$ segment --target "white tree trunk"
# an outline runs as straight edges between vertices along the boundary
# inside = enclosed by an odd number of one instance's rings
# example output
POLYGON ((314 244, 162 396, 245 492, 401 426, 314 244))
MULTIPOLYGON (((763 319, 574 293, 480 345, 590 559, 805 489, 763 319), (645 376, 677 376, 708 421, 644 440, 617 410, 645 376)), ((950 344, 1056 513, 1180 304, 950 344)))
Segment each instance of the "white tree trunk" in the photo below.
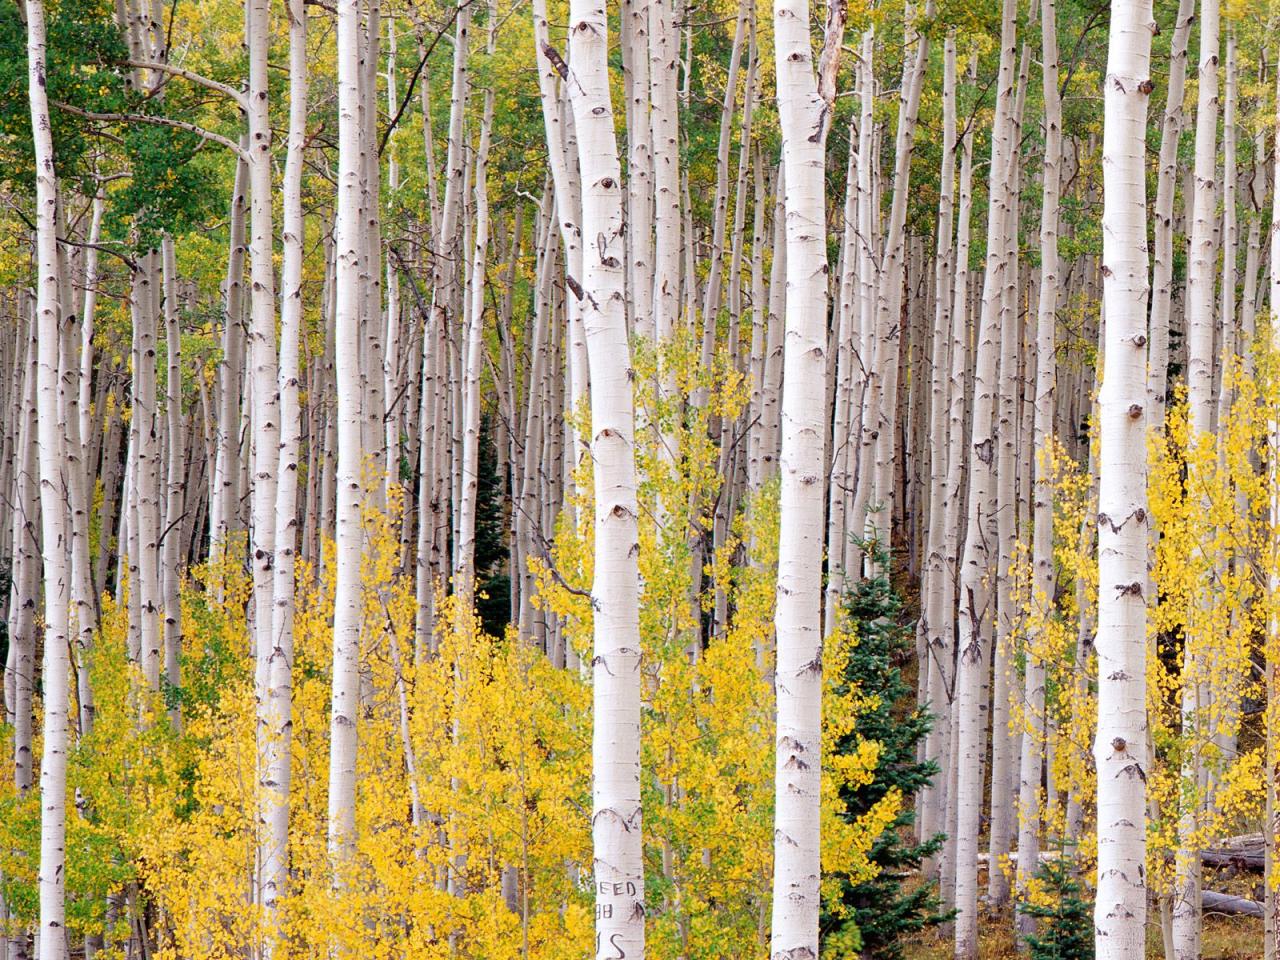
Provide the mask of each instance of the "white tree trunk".
POLYGON ((265 748, 259 788, 259 902, 264 913, 263 958, 271 960, 284 933, 279 927, 278 904, 286 889, 288 873, 289 800, 291 777, 293 631, 297 526, 298 453, 301 435, 299 399, 299 351, 303 322, 302 285, 304 228, 301 191, 306 131, 308 79, 305 6, 303 0, 289 0, 289 120, 286 163, 283 183, 281 339, 279 357, 280 429, 279 468, 274 517, 275 548, 271 640, 266 666, 266 704, 261 718, 265 748))
POLYGON ((777 640, 773 905, 770 954, 776 960, 800 960, 818 957, 822 665, 821 580, 822 570, 826 419, 828 272, 826 253, 825 144, 838 50, 843 41, 844 9, 836 2, 829 8, 826 41, 818 71, 813 64, 808 0, 775 0, 774 11, 778 103, 786 178, 785 194, 786 278, 784 372, 781 411, 781 515, 775 624, 777 640))
POLYGON ((358 666, 361 628, 362 468, 359 351, 361 232, 359 217, 361 178, 360 149, 359 0, 340 0, 337 23, 339 140, 338 198, 334 231, 336 258, 334 318, 338 408, 337 539, 328 823, 329 856, 339 885, 343 868, 354 852, 357 731, 359 691, 358 666))
POLYGON ((1013 159, 1013 131, 1016 12, 1015 0, 1003 0, 1000 71, 998 79, 996 113, 993 124, 988 221, 988 252, 975 354, 966 535, 960 574, 958 652, 956 688, 956 780, 955 907, 959 910, 955 926, 955 956, 961 960, 975 960, 977 953, 977 859, 985 751, 985 726, 982 708, 990 658, 983 644, 990 633, 992 613, 986 583, 992 578, 995 553, 990 548, 989 532, 997 438, 993 422, 998 347, 995 339, 1007 270, 1004 233, 1008 208, 1015 200, 1010 195, 1008 181, 1013 159))
POLYGON ((254 612, 255 688, 259 704, 265 703, 266 671, 272 643, 273 571, 276 497, 280 434, 274 286, 272 202, 271 129, 268 107, 268 52, 271 26, 268 0, 246 0, 246 42, 249 54, 248 117, 248 173, 250 188, 250 237, 251 315, 249 346, 253 382, 251 414, 252 480, 251 484, 253 603, 254 612))
MULTIPOLYGON (((1218 101, 1217 67, 1220 47, 1220 13, 1218 0, 1201 0, 1200 53, 1193 197, 1186 294, 1187 393, 1192 443, 1212 429, 1214 406, 1214 358, 1217 200, 1216 193, 1218 101)), ((1196 649, 1203 626, 1193 622, 1188 632, 1183 661, 1182 733, 1187 745, 1182 775, 1193 787, 1191 794, 1184 793, 1179 818, 1180 850, 1177 859, 1173 911, 1173 940, 1176 960, 1190 960, 1199 956, 1201 923, 1200 892, 1200 861, 1194 838, 1199 826, 1199 784, 1204 766, 1199 747, 1198 709, 1205 691, 1201 682, 1203 666, 1196 649)), ((1192 620, 1203 620, 1194 614, 1199 601, 1192 599, 1192 620)))
POLYGON ((594 462, 595 554, 592 594, 594 607, 593 708, 593 836, 597 958, 644 957, 644 895, 640 787, 640 662, 637 500, 630 356, 625 326, 624 283, 625 273, 621 173, 611 104, 607 54, 608 28, 605 6, 586 0, 572 0, 570 10, 570 97, 577 135, 583 199, 582 216, 583 235, 595 239, 584 253, 582 299, 591 382, 591 452, 594 462))
POLYGON ((228 268, 224 291, 222 343, 223 359, 219 367, 217 431, 217 456, 210 494, 210 554, 216 558, 225 544, 229 533, 240 528, 240 413, 241 379, 244 359, 243 288, 245 246, 246 192, 248 176, 247 163, 241 158, 237 163, 230 211, 228 268))
MULTIPOLYGON (((162 239, 162 267, 167 370, 166 413, 167 460, 166 469, 166 504, 164 514, 163 558, 164 674, 168 683, 175 687, 180 683, 179 662, 182 643, 182 623, 180 599, 182 556, 181 518, 184 508, 186 448, 182 402, 181 334, 178 313, 176 264, 173 238, 167 234, 162 239)), ((176 725, 181 719, 175 706, 169 714, 176 725)))
MULTIPOLYGON (((956 110, 956 49, 954 32, 949 32, 945 42, 943 82, 943 135, 936 263, 935 315, 931 358, 930 449, 930 503, 923 585, 923 614, 920 626, 925 642, 928 701, 934 720, 925 742, 925 758, 939 760, 941 737, 949 727, 954 594, 951 564, 945 554, 945 511, 949 489, 947 427, 949 368, 952 340, 953 202, 957 133, 956 110)), ((939 776, 924 790, 920 810, 920 837, 928 840, 940 831, 938 799, 946 766, 940 764, 939 776)))
MULTIPOLYGON (((1054 434, 1056 366, 1056 333, 1059 279, 1058 226, 1062 148, 1062 121, 1059 85, 1055 0, 1042 0, 1042 82, 1045 136, 1040 239, 1041 270, 1035 345, 1034 440, 1029 455, 1034 458, 1031 609, 1033 629, 1048 623, 1055 592, 1052 485, 1047 446, 1054 434)), ((1038 866, 1041 782, 1045 743, 1045 665, 1034 649, 1027 653, 1023 689, 1024 728, 1019 776, 1017 891, 1024 896, 1038 866)), ((1034 919, 1019 911, 1018 928, 1023 935, 1034 930, 1034 919)))
POLYGON ((39 878, 39 941, 41 960, 65 960, 68 950, 65 909, 66 766, 68 743, 68 691, 71 585, 67 559, 69 546, 66 519, 62 431, 57 418, 59 383, 59 294, 56 227, 58 187, 46 90, 46 47, 45 14, 42 0, 26 0, 28 84, 36 168, 36 239, 38 278, 35 322, 38 338, 37 410, 41 411, 38 430, 45 606, 43 689, 44 699, 43 751, 40 780, 41 826, 39 878))
POLYGON ((1098 533, 1099 578, 1097 648, 1099 685, 1097 735, 1094 748, 1098 788, 1098 858, 1095 912, 1096 950, 1099 960, 1139 957, 1144 949, 1146 906, 1145 837, 1147 749, 1146 684, 1147 614, 1144 594, 1148 525, 1146 506, 1146 352, 1149 269, 1146 242, 1145 128, 1148 108, 1152 10, 1148 0, 1113 0, 1107 74, 1104 83, 1105 124, 1104 131, 1103 289, 1105 318, 1105 368, 1098 402, 1101 434, 1098 533))
MULTIPOLYGON (((487 184, 488 163, 494 106, 494 93, 491 85, 485 93, 479 143, 475 158, 473 244, 465 327, 462 419, 463 443, 461 471, 462 487, 454 567, 456 592, 464 598, 464 606, 469 607, 473 601, 475 582, 475 536, 478 484, 480 424, 480 370, 484 351, 483 330, 485 282, 490 220, 487 184)), ((489 54, 493 48, 493 31, 491 22, 489 33, 489 54)))

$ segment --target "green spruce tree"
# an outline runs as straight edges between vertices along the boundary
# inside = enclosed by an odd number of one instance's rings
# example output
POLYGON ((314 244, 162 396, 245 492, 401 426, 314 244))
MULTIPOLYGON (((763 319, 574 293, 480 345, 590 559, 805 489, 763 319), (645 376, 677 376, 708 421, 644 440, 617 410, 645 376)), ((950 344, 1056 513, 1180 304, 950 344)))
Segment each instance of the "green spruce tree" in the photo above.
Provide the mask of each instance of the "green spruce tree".
POLYGON ((1094 960, 1094 938, 1093 905, 1077 875, 1075 863, 1060 852, 1059 856, 1044 863, 1037 872, 1037 879, 1049 894, 1049 903, 1042 905, 1024 901, 1017 906, 1021 912, 1038 920, 1039 931, 1025 937, 1031 960, 1094 960))
MULTIPOLYGON (((824 904, 823 935, 829 946, 859 950, 862 957, 883 960, 901 960, 904 936, 948 920, 932 883, 915 883, 922 860, 938 852, 945 837, 940 835, 913 842, 914 798, 939 772, 934 759, 917 760, 918 749, 932 725, 932 714, 917 705, 912 687, 902 675, 901 664, 914 656, 913 624, 905 620, 902 600, 884 571, 873 578, 857 578, 845 598, 845 614, 857 638, 842 682, 879 696, 879 705, 859 717, 856 734, 839 743, 836 751, 853 751, 859 739, 879 742, 882 749, 873 782, 842 792, 844 815, 852 820, 866 813, 894 787, 902 796, 901 810, 893 823, 874 843, 869 858, 880 870, 875 878, 859 883, 844 883, 837 902, 824 904)), ((869 542, 863 546, 873 557, 876 570, 888 571, 888 557, 883 547, 869 542)))

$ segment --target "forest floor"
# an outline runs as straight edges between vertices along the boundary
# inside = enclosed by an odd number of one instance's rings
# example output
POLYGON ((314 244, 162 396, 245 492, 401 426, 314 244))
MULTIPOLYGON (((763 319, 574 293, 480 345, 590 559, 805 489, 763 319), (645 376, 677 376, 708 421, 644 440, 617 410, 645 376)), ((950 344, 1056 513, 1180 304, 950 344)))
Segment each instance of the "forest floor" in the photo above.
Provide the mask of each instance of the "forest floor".
MULTIPOLYGON (((1202 960, 1261 960, 1263 953, 1263 932, 1260 918, 1207 916, 1204 925, 1202 960)), ((1009 917, 985 918, 980 929, 979 957, 983 960, 999 960, 1018 956, 1009 917)), ((950 960, 952 953, 951 941, 932 932, 922 934, 906 948, 905 960, 950 960)), ((1152 926, 1146 954, 1147 960, 1158 960, 1163 957, 1158 928, 1152 926)))

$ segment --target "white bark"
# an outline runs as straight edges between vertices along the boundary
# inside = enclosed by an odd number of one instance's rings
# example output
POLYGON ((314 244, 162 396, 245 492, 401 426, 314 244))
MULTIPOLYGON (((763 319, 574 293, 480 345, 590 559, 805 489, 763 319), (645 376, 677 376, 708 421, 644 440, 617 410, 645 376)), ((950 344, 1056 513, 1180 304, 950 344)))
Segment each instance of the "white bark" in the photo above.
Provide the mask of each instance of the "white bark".
POLYGON ((131 539, 136 539, 136 547, 130 551, 131 562, 136 564, 137 577, 131 577, 130 592, 138 601, 139 662, 148 687, 155 692, 160 689, 161 641, 159 613, 162 602, 159 566, 160 515, 158 482, 159 468, 158 416, 156 394, 157 330, 155 257, 151 251, 138 258, 139 267, 132 278, 130 308, 134 329, 134 386, 131 428, 136 419, 136 438, 133 482, 135 496, 126 499, 133 511, 130 526, 131 539))
POLYGON ((1148 756, 1146 705, 1146 599, 1143 594, 1147 545, 1145 416, 1148 261, 1146 242, 1145 130, 1148 106, 1152 11, 1148 0, 1113 0, 1105 94, 1104 139, 1103 286, 1105 318, 1105 368, 1098 401, 1101 433, 1098 533, 1099 578, 1097 648, 1099 685, 1097 735, 1094 750, 1098 779, 1098 861, 1095 912, 1096 950, 1099 960, 1139 957, 1144 949, 1146 905, 1145 862, 1145 787, 1148 756))
POLYGON ((279 928, 278 901, 285 893, 288 874, 289 799, 291 776, 293 630, 297 525, 298 452, 301 438, 301 417, 299 405, 299 352, 303 320, 302 283, 304 229, 301 191, 306 131, 308 79, 305 6, 303 0, 289 0, 289 120, 286 163, 283 183, 281 339, 279 357, 280 432, 279 467, 274 516, 275 547, 271 639, 266 666, 266 700, 262 716, 264 752, 259 789, 259 902, 264 914, 263 957, 271 960, 284 933, 279 928))
MULTIPOLYGON (((455 589, 464 599, 464 606, 471 606, 475 584, 475 535, 478 483, 480 416, 480 371, 484 349, 483 331, 485 280, 490 221, 487 178, 494 105, 494 94, 492 84, 485 93, 479 140, 474 167, 474 195, 475 207, 472 256, 465 322, 463 399, 462 410, 463 445, 461 470, 462 486, 454 567, 455 589)), ((493 50, 493 29, 491 20, 488 46, 490 55, 493 50)))
POLYGON ((229 533, 240 528, 240 411, 241 379, 244 359, 243 286, 245 248, 246 191, 248 178, 247 163, 238 158, 230 212, 228 265, 224 293, 222 342, 223 360, 219 367, 217 431, 217 458, 210 494, 210 552, 215 558, 224 546, 229 533))
POLYGON ((988 220, 988 249, 979 328, 977 335, 970 428, 971 448, 966 535, 960 574, 958 653, 956 688, 956 784, 955 905, 959 912, 955 925, 955 956, 960 960, 975 960, 977 953, 977 858, 985 750, 985 725, 981 707, 988 676, 989 655, 983 645, 990 632, 992 610, 986 594, 995 556, 989 545, 997 436, 993 424, 998 348, 995 340, 1006 273, 1010 268, 1005 256, 1004 227, 1011 198, 1008 183, 1013 157, 1013 130, 1016 8, 1015 0, 1003 0, 1000 67, 992 142, 988 220))
POLYGON ((829 7, 826 42, 816 74, 812 60, 808 0, 775 0, 774 15, 778 102, 786 174, 785 229, 787 251, 783 396, 781 407, 781 519, 775 623, 777 640, 773 907, 770 954, 776 960, 800 960, 818 957, 820 858, 821 694, 822 689, 821 592, 826 415, 828 271, 826 255, 825 144, 838 52, 843 41, 844 9, 837 1, 829 7))
POLYGON ((272 643, 273 570, 276 496, 280 430, 272 242, 273 238, 272 209, 271 131, 268 107, 268 51, 270 35, 270 4, 265 0, 246 0, 246 41, 249 53, 248 120, 248 176, 250 187, 250 240, 251 316, 249 346, 253 385, 251 406, 252 458, 251 503, 252 518, 251 541, 254 613, 255 688, 259 704, 264 703, 267 665, 272 643))
MULTIPOLYGON (((1214 408, 1214 350, 1216 259, 1215 254, 1218 97, 1217 67, 1220 45, 1220 14, 1218 0, 1202 0, 1200 22, 1200 53, 1193 196, 1186 297, 1187 393, 1192 443, 1211 430, 1214 408)), ((1200 955, 1200 858, 1193 838, 1198 828, 1200 799, 1197 786, 1182 804, 1179 819, 1180 850, 1177 859, 1173 911, 1173 939, 1175 960, 1190 960, 1200 955)), ((1188 740, 1182 777, 1194 786, 1199 782, 1204 767, 1198 746, 1198 708, 1205 692, 1200 682, 1202 666, 1195 647, 1202 642, 1195 623, 1189 628, 1183 661, 1182 734, 1188 740)), ((1194 619, 1197 602, 1193 600, 1191 613, 1194 619)))
MULTIPOLYGON (((1042 81, 1045 135, 1040 238, 1041 269, 1035 345, 1034 440, 1029 455, 1034 458, 1031 620, 1034 630, 1049 622, 1055 590, 1055 571, 1053 551, 1053 490, 1047 447, 1054 434, 1056 367, 1056 314, 1059 296, 1058 223, 1062 150, 1062 120, 1059 82, 1055 0, 1042 0, 1042 81)), ((1025 895, 1038 863, 1040 820, 1040 789, 1045 747, 1045 664, 1034 648, 1027 652, 1023 689, 1024 728, 1019 775, 1017 891, 1025 895)), ((1018 928, 1022 935, 1034 931, 1034 919, 1019 911, 1018 928)))
MULTIPOLYGON (((924 599, 921 625, 926 645, 926 670, 929 708, 935 720, 925 741, 925 757, 939 760, 942 738, 949 729, 952 639, 954 624, 954 583, 951 566, 945 553, 945 517, 947 496, 955 494, 948 488, 947 421, 950 352, 952 343, 953 203, 957 133, 956 108, 956 51, 954 31, 945 40, 943 83, 943 136, 936 262, 935 316, 931 357, 930 448, 930 488, 929 517, 923 585, 924 599)), ((923 793, 920 811, 920 837, 927 839, 940 832, 938 803, 946 765, 940 764, 940 773, 923 793)))
POLYGON ((65 908, 66 767, 68 743, 68 664, 70 597, 64 475, 65 453, 57 415, 59 384, 59 294, 56 228, 58 187, 46 90, 46 33, 43 0, 26 0, 28 85, 35 156, 38 278, 36 309, 38 352, 37 408, 41 413, 38 430, 45 604, 44 664, 43 675, 44 711, 43 751, 40 780, 41 826, 39 878, 39 941, 42 960, 65 960, 68 954, 65 908))
POLYGON ((359 48, 360 44, 359 0, 341 0, 338 6, 338 80, 339 142, 338 199, 334 231, 336 252, 336 307, 334 316, 338 406, 337 541, 328 821, 329 853, 337 883, 342 883, 341 872, 354 852, 357 731, 359 688, 358 666, 361 617, 361 576, 362 426, 358 358, 361 243, 362 235, 358 218, 361 185, 359 112, 360 108, 359 48))
POLYGON ((640 663, 637 501, 630 357, 625 326, 624 283, 625 273, 621 175, 610 94, 607 54, 608 30, 605 6, 586 0, 572 0, 570 10, 570 97, 577 135, 583 199, 582 222, 584 237, 595 239, 583 256, 583 310, 591 383, 591 452, 594 462, 595 555, 592 593, 594 609, 593 706, 593 836, 597 958, 644 956, 644 892, 640 789, 640 663))
MULTIPOLYGON (((179 662, 182 643, 182 620, 180 598, 182 557, 181 518, 184 508, 185 478, 185 436, 182 403, 181 333, 178 315, 176 265, 173 238, 166 234, 162 239, 162 262, 167 371, 166 414, 167 465, 162 564, 164 627, 164 674, 167 682, 175 688, 180 683, 179 662)), ((176 723, 180 720, 176 706, 171 712, 171 719, 176 723)))

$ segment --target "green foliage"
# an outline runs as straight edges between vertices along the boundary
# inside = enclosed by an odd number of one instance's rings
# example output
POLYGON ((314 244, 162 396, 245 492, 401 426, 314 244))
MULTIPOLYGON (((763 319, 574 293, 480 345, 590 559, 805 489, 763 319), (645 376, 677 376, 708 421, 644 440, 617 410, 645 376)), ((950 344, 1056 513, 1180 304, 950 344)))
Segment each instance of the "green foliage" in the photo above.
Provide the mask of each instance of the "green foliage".
MULTIPOLYGON (((84 119, 57 108, 56 103, 66 103, 95 112, 118 111, 124 106, 124 75, 116 65, 128 57, 113 18, 109 0, 77 0, 50 6, 47 12, 46 88, 50 102, 52 132, 59 176, 64 180, 87 179, 94 164, 94 154, 99 145, 84 119)), ((0 4, 0 159, 4 172, 0 177, 29 192, 34 186, 34 165, 27 84, 26 26, 17 3, 0 4)), ((92 195, 92 188, 85 186, 81 191, 92 195)))
POLYGON ((509 575, 505 568, 508 557, 508 543, 505 531, 506 513, 503 494, 508 479, 499 473, 496 447, 492 434, 490 417, 482 419, 479 445, 475 545, 475 559, 477 594, 476 606, 485 632, 493 636, 502 636, 510 619, 511 592, 509 575))
MULTIPOLYGON (((823 933, 826 952, 841 956, 853 949, 862 956, 895 960, 903 956, 902 936, 947 920, 932 884, 906 885, 923 860, 941 849, 942 834, 913 843, 914 798, 939 773, 935 760, 918 761, 916 751, 931 727, 932 715, 915 703, 913 690, 897 665, 912 654, 911 626, 902 620, 903 604, 885 573, 873 578, 857 580, 845 599, 845 613, 857 640, 848 660, 843 683, 879 697, 858 719, 856 739, 876 741, 882 749, 872 782, 841 790, 845 818, 852 820, 862 815, 893 789, 902 795, 900 810, 892 824, 873 843, 868 859, 880 869, 875 878, 841 885, 840 904, 824 903, 823 933)), ((882 546, 868 544, 881 571, 889 568, 887 553, 882 546)), ((852 735, 839 743, 838 753, 856 749, 852 735)))
POLYGON ((1036 877, 1038 892, 1044 895, 1019 904, 1018 909, 1026 915, 1041 921, 1039 934, 1028 934, 1025 939, 1030 951, 1031 960, 1094 960, 1094 926, 1092 918, 1093 908, 1077 876, 1074 861, 1064 856, 1060 856, 1043 864, 1036 877))

